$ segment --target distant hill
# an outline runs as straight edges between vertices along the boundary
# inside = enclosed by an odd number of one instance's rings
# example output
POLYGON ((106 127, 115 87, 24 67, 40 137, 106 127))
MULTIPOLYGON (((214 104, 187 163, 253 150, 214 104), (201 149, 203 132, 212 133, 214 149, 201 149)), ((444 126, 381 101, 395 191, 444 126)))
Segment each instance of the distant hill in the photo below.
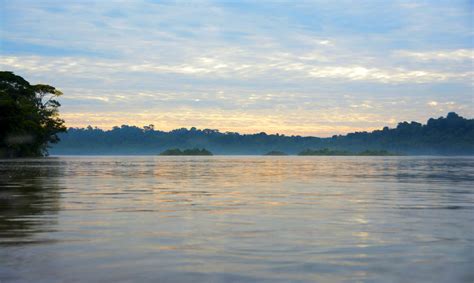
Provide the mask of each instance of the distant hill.
POLYGON ((89 127, 85 128, 69 128, 68 133, 60 134, 61 142, 53 146, 50 150, 51 154, 102 154, 106 155, 119 154, 158 154, 169 148, 205 148, 216 154, 255 154, 259 155, 274 151, 296 154, 306 149, 315 150, 328 149, 355 152, 383 150, 400 154, 415 155, 474 155, 474 119, 466 119, 452 112, 446 116, 435 119, 430 118, 425 125, 415 122, 402 122, 395 128, 385 128, 371 132, 358 132, 326 138, 293 136, 288 136, 276 134, 269 135, 263 132, 256 134, 241 134, 233 132, 222 133, 217 130, 206 129, 202 130, 194 128, 189 129, 183 128, 167 132, 157 130, 151 125, 143 128, 125 125, 108 130, 89 127))

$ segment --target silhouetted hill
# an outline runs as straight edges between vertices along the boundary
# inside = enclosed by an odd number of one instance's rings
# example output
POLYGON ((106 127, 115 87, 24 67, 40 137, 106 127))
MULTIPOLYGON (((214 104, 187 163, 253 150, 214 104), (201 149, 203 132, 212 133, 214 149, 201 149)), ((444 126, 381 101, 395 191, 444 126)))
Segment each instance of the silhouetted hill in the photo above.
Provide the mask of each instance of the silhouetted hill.
POLYGON ((429 119, 425 125, 415 122, 403 122, 393 129, 387 127, 371 132, 358 132, 335 136, 328 138, 276 135, 269 135, 263 132, 256 134, 241 134, 233 132, 222 133, 217 130, 206 129, 202 130, 194 128, 189 129, 183 128, 167 132, 154 129, 152 125, 143 128, 125 125, 108 130, 89 127, 85 128, 70 128, 67 133, 60 135, 61 142, 50 149, 52 154, 158 154, 169 148, 205 148, 216 154, 264 154, 270 151, 278 151, 295 154, 307 149, 315 150, 328 149, 355 152, 384 150, 400 154, 457 155, 474 155, 474 119, 466 119, 452 112, 446 116, 435 119, 429 119))

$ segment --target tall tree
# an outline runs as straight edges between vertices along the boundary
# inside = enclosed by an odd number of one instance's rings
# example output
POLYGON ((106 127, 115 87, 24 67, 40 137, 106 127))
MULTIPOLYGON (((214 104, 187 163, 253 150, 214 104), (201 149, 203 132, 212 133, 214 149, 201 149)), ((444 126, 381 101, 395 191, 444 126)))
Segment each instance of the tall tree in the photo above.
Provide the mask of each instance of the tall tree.
POLYGON ((57 143, 59 140, 57 133, 67 131, 63 121, 59 116, 58 108, 61 104, 55 99, 63 93, 54 87, 42 84, 32 85, 22 77, 8 71, 0 71, 0 157, 21 157, 42 156, 48 154, 47 148, 49 143, 57 143))

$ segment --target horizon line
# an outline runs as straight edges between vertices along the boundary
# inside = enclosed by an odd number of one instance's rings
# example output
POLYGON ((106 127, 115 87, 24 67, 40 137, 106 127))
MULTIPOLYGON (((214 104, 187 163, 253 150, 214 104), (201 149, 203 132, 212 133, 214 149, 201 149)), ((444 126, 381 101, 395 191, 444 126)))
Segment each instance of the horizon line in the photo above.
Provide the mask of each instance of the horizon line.
POLYGON ((376 131, 381 131, 386 128, 391 129, 395 129, 399 124, 406 123, 417 123, 423 126, 427 124, 430 119, 439 119, 443 118, 446 119, 448 115, 452 113, 461 118, 469 120, 474 119, 462 116, 453 111, 449 111, 445 116, 433 117, 427 119, 426 122, 412 121, 399 121, 395 127, 385 126, 381 127, 375 127, 370 129, 362 130, 356 130, 351 132, 347 132, 343 134, 337 134, 326 136, 306 135, 292 134, 288 134, 275 132, 275 133, 264 131, 257 132, 253 132, 227 131, 228 130, 223 131, 219 129, 211 128, 199 128, 195 126, 185 127, 180 127, 168 130, 156 129, 153 124, 145 125, 141 126, 128 124, 116 125, 109 128, 102 128, 95 126, 90 125, 84 126, 68 126, 67 129, 87 129, 91 128, 95 130, 100 130, 106 132, 111 131, 115 128, 121 128, 124 126, 137 128, 145 131, 147 127, 151 127, 151 131, 162 132, 169 133, 177 130, 198 131, 202 132, 207 130, 212 131, 223 134, 255 135, 261 134, 278 136, 293 137, 302 137, 325 138, 330 138, 336 136, 344 136, 353 133, 370 133, 376 131))

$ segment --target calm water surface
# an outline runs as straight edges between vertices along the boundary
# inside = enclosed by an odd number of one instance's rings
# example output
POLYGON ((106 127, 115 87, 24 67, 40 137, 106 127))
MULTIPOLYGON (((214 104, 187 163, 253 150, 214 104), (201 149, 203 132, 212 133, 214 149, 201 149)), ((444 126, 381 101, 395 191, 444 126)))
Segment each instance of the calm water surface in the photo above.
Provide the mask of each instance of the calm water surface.
POLYGON ((40 159, 0 160, 0 282, 307 282, 474 282, 474 158, 401 157, 63 157, 40 159))

